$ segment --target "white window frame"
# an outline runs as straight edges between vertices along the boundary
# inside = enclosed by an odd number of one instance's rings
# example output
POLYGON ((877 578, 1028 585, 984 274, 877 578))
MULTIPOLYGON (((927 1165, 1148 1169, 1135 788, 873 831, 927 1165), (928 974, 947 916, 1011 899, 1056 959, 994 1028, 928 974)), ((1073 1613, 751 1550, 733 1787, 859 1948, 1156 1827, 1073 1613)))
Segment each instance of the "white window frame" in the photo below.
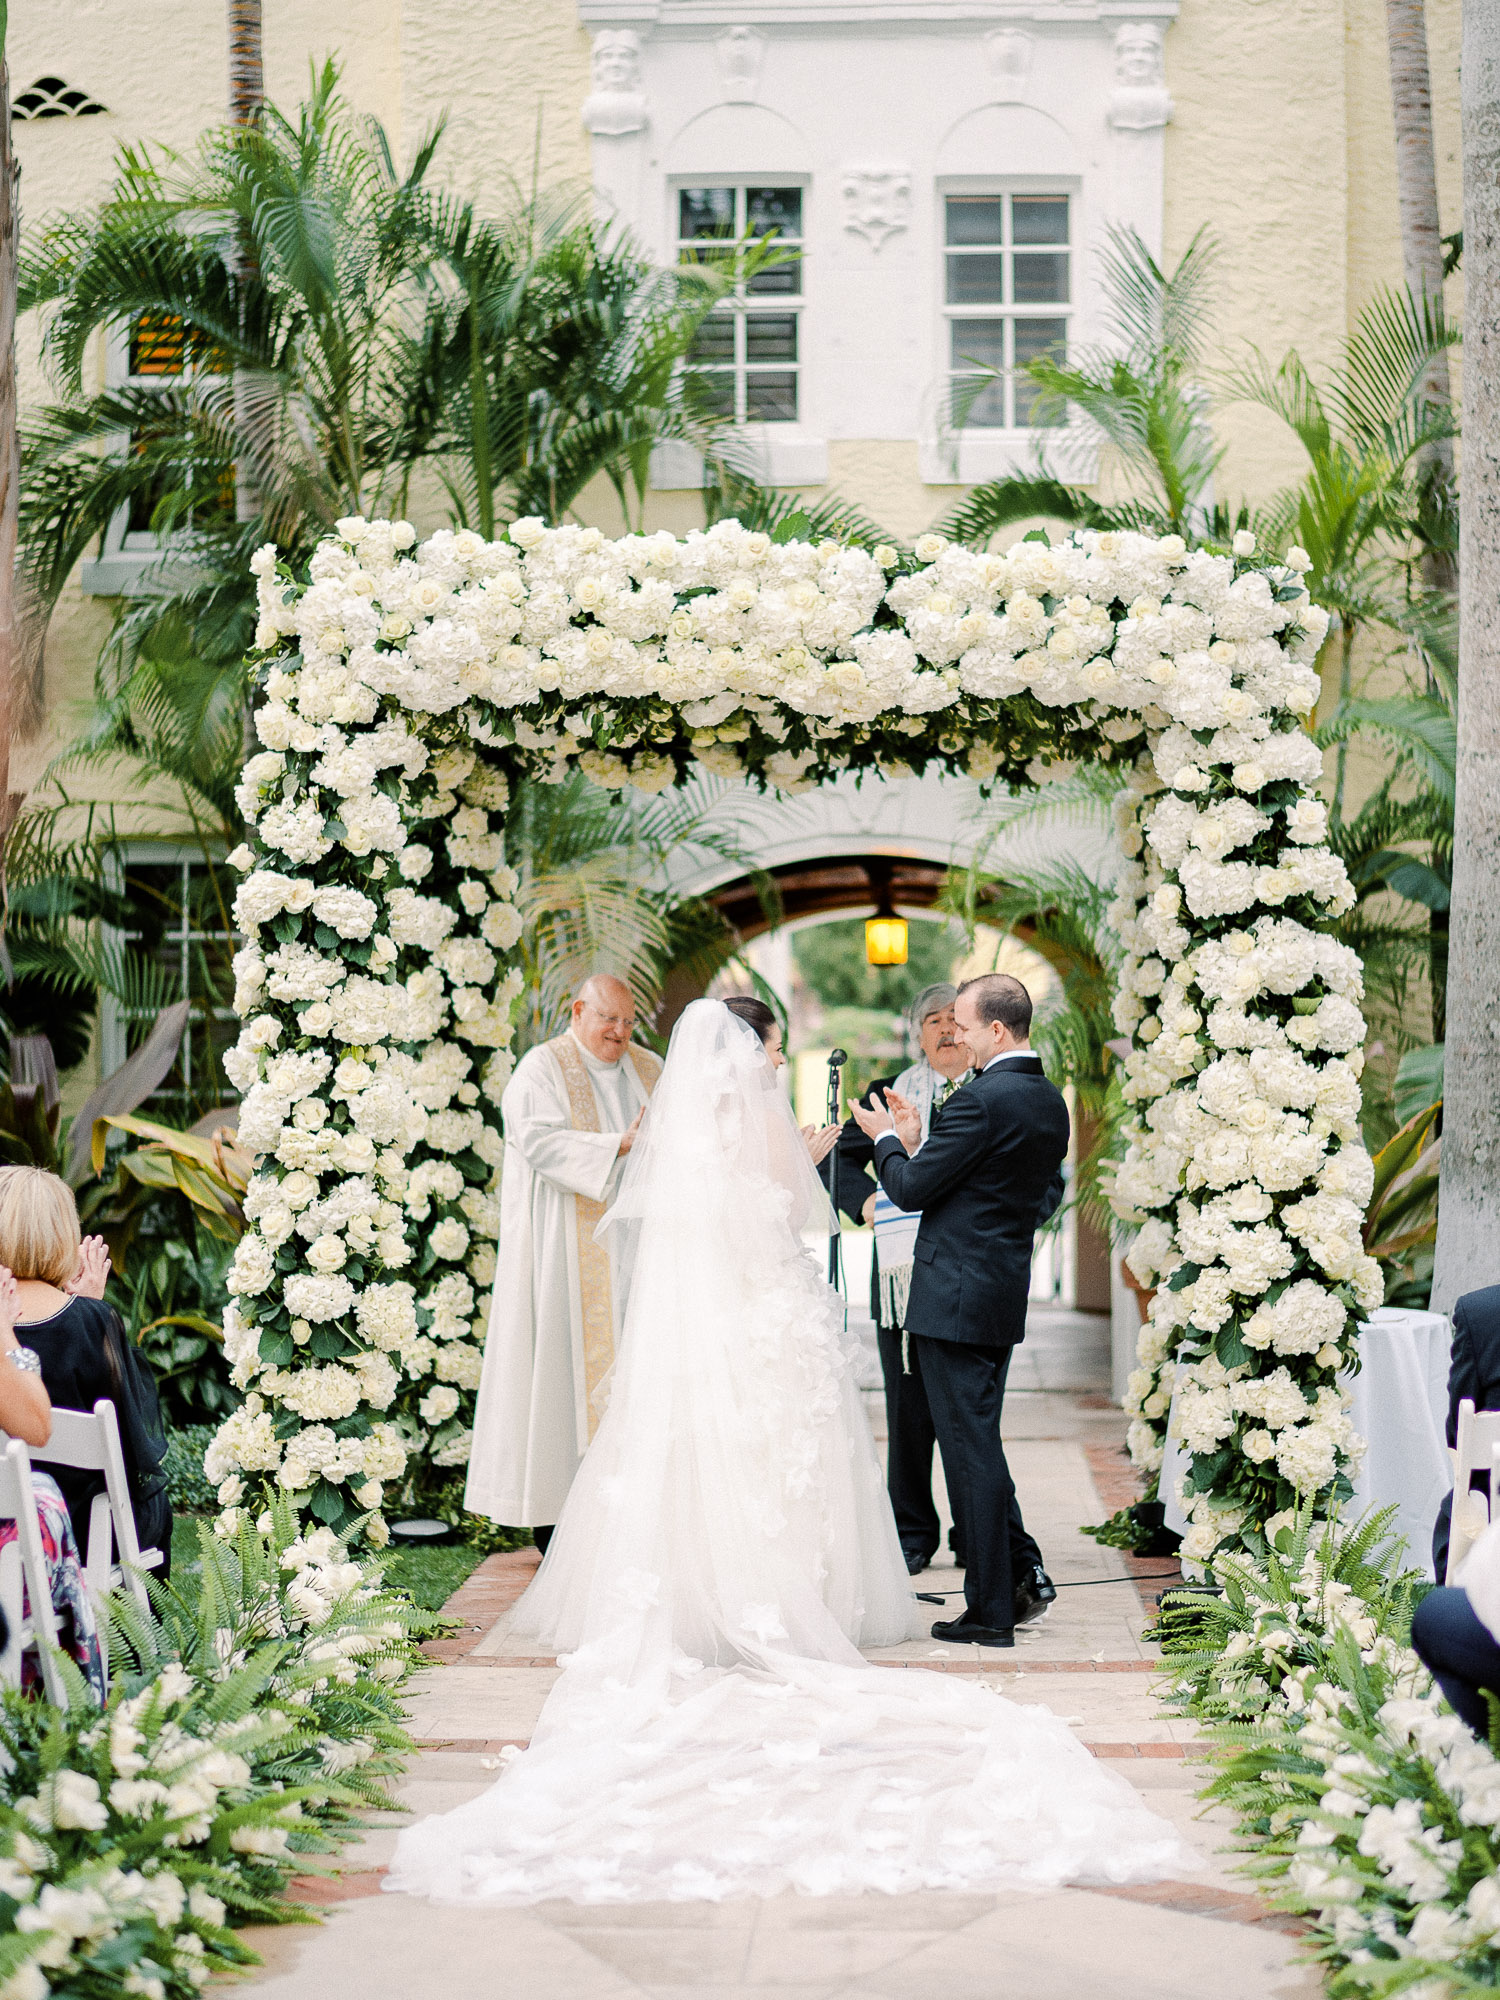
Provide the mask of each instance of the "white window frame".
POLYGON ((736 425, 747 430, 782 431, 800 426, 805 405, 803 324, 809 187, 803 176, 727 174, 710 178, 698 176, 677 178, 670 184, 672 237, 675 264, 681 265, 685 252, 695 247, 706 248, 717 241, 743 242, 748 234, 747 194, 751 188, 798 192, 801 199, 801 229, 797 237, 785 237, 789 249, 796 249, 796 291, 784 294, 755 293, 739 282, 726 300, 714 308, 713 318, 732 318, 735 326, 734 361, 722 373, 733 373, 736 425), (730 239, 690 238, 681 235, 680 196, 694 188, 731 191, 735 194, 735 221, 730 239), (747 324, 754 317, 791 317, 795 326, 796 360, 756 365, 747 359, 747 324), (790 418, 751 418, 748 413, 748 388, 752 374, 791 374, 794 378, 797 414, 790 418))
MULTIPOLYGON (((194 944, 222 936, 193 929, 186 923, 186 879, 192 868, 206 865, 203 848, 189 843, 121 839, 104 851, 102 868, 105 885, 112 893, 123 894, 129 868, 148 865, 177 865, 182 870, 184 919, 177 930, 165 934, 178 948, 178 999, 188 997, 191 989, 191 957, 194 944)), ((101 995, 99 1031, 101 1074, 108 1078, 129 1057, 129 1015, 112 992, 101 995)), ((203 1022, 203 1011, 195 1006, 190 1013, 181 1044, 180 1060, 187 1090, 192 1089, 193 1033, 203 1022)), ((108 923, 102 927, 104 947, 122 946, 130 934, 108 923)), ((234 1020, 232 1006, 213 1009, 215 1019, 234 1020)), ((230 941, 240 941, 241 933, 231 931, 230 941)))
MULTIPOLYGON (((715 310, 735 314, 735 422, 757 464, 756 477, 771 486, 821 485, 829 478, 827 440, 811 433, 807 425, 810 373, 807 346, 809 302, 806 280, 813 178, 806 173, 768 170, 681 173, 666 181, 666 237, 674 265, 691 242, 705 244, 715 239, 691 239, 681 236, 680 196, 693 187, 736 190, 737 237, 745 235, 745 191, 752 188, 798 190, 802 199, 801 235, 786 241, 798 248, 798 289, 793 295, 753 294, 737 286, 731 302, 715 310), (797 361, 764 364, 766 371, 795 374, 798 412, 795 419, 752 419, 745 412, 744 386, 753 367, 745 358, 745 323, 756 314, 790 314, 797 322, 797 361)), ((655 490, 702 489, 704 470, 700 453, 684 443, 666 442, 653 450, 650 483, 655 490)))
MULTIPOLYGON (((1087 233, 1082 181, 1076 176, 1012 176, 941 176, 935 184, 933 218, 935 269, 933 277, 936 422, 922 451, 923 477, 933 483, 970 483, 1033 468, 1038 443, 1045 447, 1050 463, 1084 484, 1094 476, 1096 451, 1084 442, 1071 419, 1047 426, 953 425, 951 418, 953 377, 951 327, 954 320, 1055 317, 1065 326, 1065 353, 1075 354, 1086 338, 1087 233), (1016 304, 1012 298, 1010 197, 1067 196, 1068 206, 1069 299, 1065 306, 1016 304), (964 196, 1000 199, 1005 203, 1004 242, 1006 302, 995 306, 947 304, 947 200, 964 196)), ((1006 370, 1007 418, 1013 417, 1014 370, 1006 370)))

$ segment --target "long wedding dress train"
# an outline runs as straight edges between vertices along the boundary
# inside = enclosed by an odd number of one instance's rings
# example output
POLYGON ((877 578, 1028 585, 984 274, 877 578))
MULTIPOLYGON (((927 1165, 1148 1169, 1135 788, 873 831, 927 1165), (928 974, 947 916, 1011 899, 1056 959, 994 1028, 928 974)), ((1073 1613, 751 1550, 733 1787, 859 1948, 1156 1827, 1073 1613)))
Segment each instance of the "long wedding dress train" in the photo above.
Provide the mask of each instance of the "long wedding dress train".
POLYGON ((451 1902, 625 1901, 943 1887, 973 1890, 1158 1879, 1194 1870, 1194 1857, 1119 1776, 1103 1769, 1049 1710, 1018 1705, 951 1675, 868 1666, 858 1648, 913 1638, 922 1628, 845 1345, 841 1307, 802 1248, 799 1232, 828 1209, 760 1042, 718 1002, 697 1002, 684 1013, 608 1226, 630 1231, 630 1302, 608 1407, 512 1629, 560 1650, 564 1665, 528 1749, 481 1798, 403 1831, 385 1887, 451 1902))

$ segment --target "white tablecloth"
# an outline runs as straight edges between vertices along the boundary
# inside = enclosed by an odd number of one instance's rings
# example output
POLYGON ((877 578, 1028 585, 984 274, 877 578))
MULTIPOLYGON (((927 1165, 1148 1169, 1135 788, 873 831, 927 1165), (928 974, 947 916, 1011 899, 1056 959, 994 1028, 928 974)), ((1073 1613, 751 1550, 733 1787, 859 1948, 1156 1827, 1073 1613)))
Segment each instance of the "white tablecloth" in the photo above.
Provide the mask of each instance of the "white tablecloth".
MULTIPOLYGON (((1343 1381, 1351 1396, 1350 1419, 1369 1447, 1344 1517, 1352 1521, 1374 1507, 1395 1504, 1399 1510, 1393 1528, 1408 1540, 1408 1563, 1431 1574, 1431 1536, 1437 1510, 1452 1484, 1451 1462, 1445 1441, 1451 1328, 1444 1315, 1410 1309, 1378 1308, 1359 1330, 1361 1370, 1343 1381)), ((1186 1468, 1186 1455, 1173 1436, 1171 1417, 1160 1485, 1167 1526, 1182 1534, 1187 1526, 1176 1488, 1186 1468)))

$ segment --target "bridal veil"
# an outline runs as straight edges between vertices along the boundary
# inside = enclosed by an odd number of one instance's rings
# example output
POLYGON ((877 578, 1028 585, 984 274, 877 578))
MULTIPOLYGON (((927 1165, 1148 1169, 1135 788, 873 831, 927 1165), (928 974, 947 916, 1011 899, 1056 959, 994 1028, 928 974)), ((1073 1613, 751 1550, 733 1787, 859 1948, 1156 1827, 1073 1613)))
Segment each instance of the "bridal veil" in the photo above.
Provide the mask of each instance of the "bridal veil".
POLYGON ((974 1889, 1153 1879, 1194 1865, 1174 1835, 1047 1710, 1012 1704, 957 1675, 867 1665, 858 1649, 901 1642, 922 1629, 850 1363, 841 1302, 819 1277, 801 1233, 827 1224, 828 1203, 777 1078, 755 1033, 716 1001, 685 1010, 614 1206, 600 1227, 629 1231, 629 1301, 607 1410, 512 1629, 560 1652, 563 1666, 529 1748, 482 1798, 404 1831, 386 1887, 458 1902, 617 1901, 948 1887, 974 1889))

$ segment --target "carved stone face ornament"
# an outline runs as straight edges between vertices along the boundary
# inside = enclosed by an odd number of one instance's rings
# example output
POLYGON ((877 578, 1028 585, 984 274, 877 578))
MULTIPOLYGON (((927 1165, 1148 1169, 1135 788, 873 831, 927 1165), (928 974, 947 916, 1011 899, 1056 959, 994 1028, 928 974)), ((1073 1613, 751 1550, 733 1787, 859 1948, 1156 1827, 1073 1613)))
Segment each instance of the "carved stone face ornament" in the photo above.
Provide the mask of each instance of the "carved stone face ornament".
POLYGON ((1147 131, 1161 127, 1171 119, 1173 107, 1165 82, 1164 30, 1155 22, 1124 22, 1116 31, 1114 42, 1115 84, 1109 101, 1109 122, 1114 129, 1147 131))
POLYGON ((648 122, 647 101, 642 87, 639 34, 629 29, 604 29, 594 36, 591 58, 592 90, 581 111, 583 125, 595 136, 622 136, 643 130, 648 122))

